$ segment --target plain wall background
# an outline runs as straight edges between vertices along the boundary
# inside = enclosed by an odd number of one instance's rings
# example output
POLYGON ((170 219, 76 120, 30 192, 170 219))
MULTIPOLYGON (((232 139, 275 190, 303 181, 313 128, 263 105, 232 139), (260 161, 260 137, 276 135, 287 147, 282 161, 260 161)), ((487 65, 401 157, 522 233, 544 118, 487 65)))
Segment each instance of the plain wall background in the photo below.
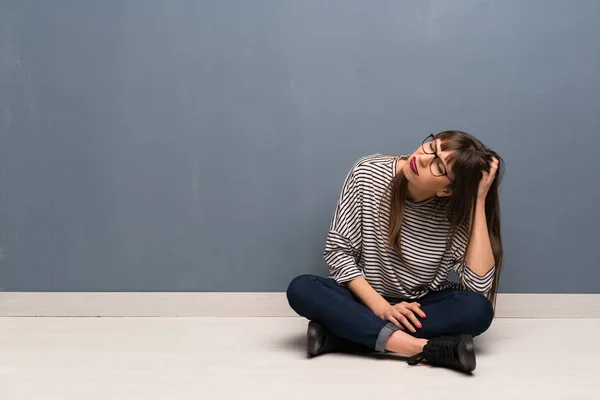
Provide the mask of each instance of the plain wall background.
POLYGON ((412 153, 427 134, 447 129, 460 129, 472 133, 503 156, 508 166, 501 191, 505 260, 501 292, 600 292, 598 261, 600 114, 600 2, 593 0, 433 1, 270 0, 239 1, 131 0, 127 1, 9 0, 0 3, 0 289, 8 291, 283 291, 294 276, 303 273, 327 274, 322 252, 329 223, 347 171, 360 156, 378 153, 412 153))

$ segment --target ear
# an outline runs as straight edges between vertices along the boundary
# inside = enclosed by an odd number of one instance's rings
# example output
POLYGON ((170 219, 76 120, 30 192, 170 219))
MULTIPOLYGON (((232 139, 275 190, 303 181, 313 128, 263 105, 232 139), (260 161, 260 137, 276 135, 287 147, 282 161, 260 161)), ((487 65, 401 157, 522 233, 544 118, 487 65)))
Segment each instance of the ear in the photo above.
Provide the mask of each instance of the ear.
POLYGON ((453 190, 451 187, 447 187, 437 192, 436 195, 438 197, 447 197, 452 195, 453 194, 453 190))

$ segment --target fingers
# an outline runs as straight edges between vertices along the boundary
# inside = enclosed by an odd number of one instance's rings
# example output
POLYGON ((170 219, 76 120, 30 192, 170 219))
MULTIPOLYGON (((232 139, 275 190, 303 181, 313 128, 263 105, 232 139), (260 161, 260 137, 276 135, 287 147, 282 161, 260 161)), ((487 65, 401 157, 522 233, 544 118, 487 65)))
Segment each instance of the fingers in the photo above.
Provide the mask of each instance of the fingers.
POLYGON ((416 302, 409 303, 407 302, 403 302, 393 306, 392 314, 395 320, 399 322, 411 332, 415 333, 417 328, 422 328, 422 325, 417 316, 424 318, 426 318, 425 314, 420 308, 420 304, 416 302))
POLYGON ((491 171, 496 171, 498 169, 499 163, 498 159, 496 157, 492 157, 492 162, 491 160, 490 167, 491 171))
POLYGON ((394 310, 393 315, 397 320, 405 326, 408 330, 412 332, 416 332, 416 327, 422 327, 421 324, 415 316, 412 311, 408 309, 405 305, 399 304, 394 310))
POLYGON ((399 315, 400 316, 396 316, 396 319, 402 323, 409 331, 414 333, 416 332, 416 328, 414 327, 406 316, 397 311, 399 315))
POLYGON ((406 330, 405 329, 402 325, 395 317, 390 315, 390 316, 387 317, 387 320, 395 325, 402 330, 406 330))
POLYGON ((407 311, 404 315, 412 322, 412 325, 418 328, 422 328, 422 326, 421 324, 412 311, 408 310, 407 311))
POLYGON ((426 314, 421 310, 420 305, 419 303, 411 303, 411 304, 408 308, 410 309, 419 316, 423 318, 426 318, 426 314))
POLYGON ((491 170, 487 171, 483 170, 482 173, 482 182, 483 182, 487 185, 491 184, 491 183, 495 178, 496 173, 499 167, 499 162, 497 158, 492 156, 492 160, 489 165, 491 170))

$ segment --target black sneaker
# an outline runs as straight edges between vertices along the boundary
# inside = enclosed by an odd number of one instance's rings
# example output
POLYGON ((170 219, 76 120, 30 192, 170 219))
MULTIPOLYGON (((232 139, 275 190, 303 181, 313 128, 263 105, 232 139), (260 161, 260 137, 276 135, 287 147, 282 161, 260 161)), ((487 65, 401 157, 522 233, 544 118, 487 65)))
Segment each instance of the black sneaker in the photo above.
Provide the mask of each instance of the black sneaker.
POLYGON ((373 352, 374 350, 362 344, 350 341, 334 334, 318 323, 313 321, 309 321, 307 332, 306 352, 309 357, 314 357, 321 354, 338 352, 358 354, 364 354, 373 352))
POLYGON ((474 370, 476 366, 476 362, 473 339, 471 335, 462 335, 458 336, 445 336, 429 340, 421 353, 409 358, 408 365, 416 365, 423 360, 432 365, 441 366, 450 368, 465 372, 470 372, 474 370))
POLYGON ((314 321, 310 321, 308 325, 307 333, 306 352, 309 357, 314 357, 321 354, 338 351, 339 349, 337 344, 331 333, 322 326, 314 321))

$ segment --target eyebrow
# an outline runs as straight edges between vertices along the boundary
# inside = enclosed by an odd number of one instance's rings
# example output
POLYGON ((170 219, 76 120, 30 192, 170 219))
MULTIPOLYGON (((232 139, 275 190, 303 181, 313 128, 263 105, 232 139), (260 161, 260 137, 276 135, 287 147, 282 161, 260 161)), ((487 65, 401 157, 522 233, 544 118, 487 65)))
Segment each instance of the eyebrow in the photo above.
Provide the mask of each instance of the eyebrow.
MULTIPOLYGON (((437 149, 436 153, 440 151, 441 151, 441 139, 435 139, 436 143, 436 149, 437 149), (439 145, 438 143, 439 140, 439 145)), ((442 160, 448 170, 449 166, 448 162, 444 159, 438 154, 438 157, 442 160)))
MULTIPOLYGON (((439 155, 437 156, 441 159, 445 166, 447 175, 450 175, 451 168, 448 162, 440 156, 439 155)), ((437 139, 434 139, 436 143, 436 149, 437 149, 436 153, 440 151, 441 151, 441 139, 435 138, 437 139), (438 146, 438 142, 439 140, 439 144, 438 146)), ((450 178, 453 179, 455 178, 450 178)))

